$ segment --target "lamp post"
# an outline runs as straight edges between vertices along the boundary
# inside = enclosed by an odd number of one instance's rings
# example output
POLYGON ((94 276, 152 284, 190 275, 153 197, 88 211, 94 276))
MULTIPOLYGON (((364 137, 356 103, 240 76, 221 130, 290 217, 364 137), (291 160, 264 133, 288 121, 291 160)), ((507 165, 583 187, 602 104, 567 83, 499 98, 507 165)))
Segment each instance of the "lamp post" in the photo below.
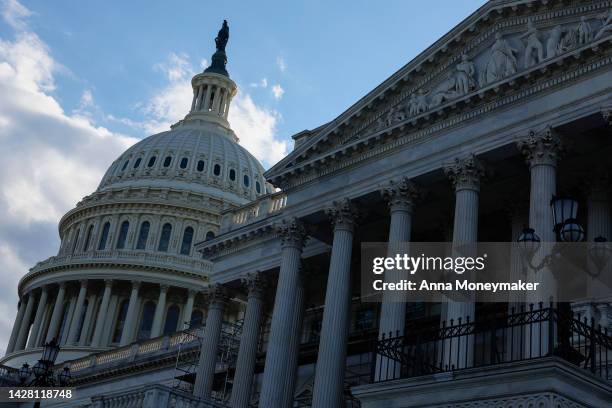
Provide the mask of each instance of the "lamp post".
MULTIPOLYGON (((33 387, 53 387, 58 385, 63 388, 68 385, 71 379, 70 369, 67 365, 58 373, 53 373, 53 367, 59 353, 60 348, 54 337, 52 340, 44 344, 42 356, 32 368, 26 363, 23 364, 18 373, 20 382, 22 386, 33 387)), ((40 407, 40 402, 36 401, 33 407, 37 408, 40 407)))

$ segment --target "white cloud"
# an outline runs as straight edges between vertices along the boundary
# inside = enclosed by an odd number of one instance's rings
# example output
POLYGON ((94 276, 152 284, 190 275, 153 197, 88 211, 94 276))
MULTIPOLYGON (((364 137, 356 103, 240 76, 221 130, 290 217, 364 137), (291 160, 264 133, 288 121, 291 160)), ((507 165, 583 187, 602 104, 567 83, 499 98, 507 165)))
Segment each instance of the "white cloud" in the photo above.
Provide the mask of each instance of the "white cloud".
POLYGON ((285 91, 279 84, 275 84, 272 88, 271 90, 273 95, 276 100, 280 100, 283 96, 285 92, 285 91))
POLYGON ((255 82, 250 84, 250 87, 255 88, 267 88, 268 84, 268 82, 267 78, 262 78, 259 82, 255 82))
POLYGON ((286 72, 287 70, 287 65, 285 60, 282 56, 278 56, 276 60, 276 62, 277 66, 282 73, 286 72))
MULTIPOLYGON (((0 172, 0 278, 4 283, 0 289, 0 347, 4 347, 8 339, 16 310, 16 281, 36 262, 57 252, 58 239, 56 226, 59 218, 84 196, 92 192, 110 163, 136 139, 114 133, 96 125, 84 115, 66 113, 52 92, 55 88, 54 75, 65 70, 52 57, 45 43, 34 33, 29 30, 25 18, 32 13, 16 1, 3 1, 2 6, 2 18, 14 31, 14 39, 0 38, 0 132, 0 161, 5 171, 0 172)), ((81 99, 82 108, 94 105, 92 92, 85 90, 81 99)))

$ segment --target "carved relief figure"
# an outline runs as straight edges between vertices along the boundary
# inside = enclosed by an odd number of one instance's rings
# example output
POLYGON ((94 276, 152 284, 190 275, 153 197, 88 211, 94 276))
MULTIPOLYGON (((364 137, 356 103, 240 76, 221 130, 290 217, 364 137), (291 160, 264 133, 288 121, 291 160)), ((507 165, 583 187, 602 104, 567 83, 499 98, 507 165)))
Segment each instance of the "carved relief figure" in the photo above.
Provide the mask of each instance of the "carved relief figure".
POLYGON ((484 85, 492 83, 514 74, 517 70, 517 63, 516 56, 517 50, 510 46, 510 45, 502 36, 498 31, 495 35, 496 40, 491 49, 491 55, 482 73, 481 80, 481 85, 484 85))
POLYGON ((447 79, 442 82, 433 89, 430 103, 429 107, 435 107, 441 105, 443 102, 457 97, 458 95, 456 88, 457 81, 452 72, 448 74, 447 79))
POLYGON ((607 17, 603 22, 602 26, 593 39, 597 40, 608 34, 612 33, 612 9, 609 10, 607 17))
POLYGON ((527 38, 527 42, 524 54, 525 64, 525 68, 528 68, 539 63, 544 59, 543 56, 544 52, 542 44, 538 37, 538 30, 534 27, 533 23, 530 19, 527 24, 527 32, 520 36, 520 38, 527 38))
POLYGON ((475 68, 474 64, 470 61, 468 56, 466 54, 462 54, 462 61, 458 64, 456 68, 457 72, 456 79, 456 92, 460 94, 465 94, 474 88, 476 84, 474 80, 475 68))
POLYGON ((583 45, 591 41, 593 35, 591 27, 587 20, 585 16, 582 16, 579 24, 577 28, 577 42, 579 45, 583 45))
POLYGON ((560 45, 562 37, 562 30, 561 26, 556 26, 551 30, 550 35, 547 41, 546 46, 546 58, 551 58, 555 57, 561 53, 560 45))
POLYGON ((416 95, 417 109, 417 113, 421 113, 425 112, 428 108, 427 97, 427 91, 426 93, 423 89, 419 89, 417 97, 416 95))
POLYGON ((414 116, 418 114, 418 108, 417 97, 415 93, 412 93, 408 102, 408 110, 409 116, 414 116))

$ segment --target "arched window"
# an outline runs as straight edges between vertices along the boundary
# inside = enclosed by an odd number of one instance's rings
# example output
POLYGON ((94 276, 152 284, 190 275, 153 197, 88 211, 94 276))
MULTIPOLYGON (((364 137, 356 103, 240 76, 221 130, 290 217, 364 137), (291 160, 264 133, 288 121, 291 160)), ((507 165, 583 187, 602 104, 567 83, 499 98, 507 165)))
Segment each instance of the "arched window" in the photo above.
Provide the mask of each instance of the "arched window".
POLYGON ((83 251, 87 251, 89 247, 90 242, 93 231, 94 226, 92 225, 90 225, 87 231, 87 232, 83 248, 83 251))
POLYGON ((129 222, 127 221, 123 221, 120 227, 119 235, 118 238, 116 246, 117 249, 124 249, 125 247, 128 232, 129 228, 129 222))
POLYGON ((250 183, 250 180, 248 175, 244 175, 243 180, 244 186, 248 187, 250 183))
POLYGON ((230 169, 229 173, 229 177, 231 181, 235 181, 236 179, 236 173, 234 169, 230 169))
POLYGON ((191 315, 190 322, 190 327, 192 328, 201 326, 203 323, 203 314, 201 310, 195 309, 197 310, 193 310, 191 315))
POLYGON ((163 167, 167 167, 166 168, 170 166, 172 158, 170 157, 172 156, 168 156, 164 159, 163 166, 163 167))
POLYGON ((79 317, 78 324, 77 337, 76 342, 80 341, 81 337, 83 337, 87 334, 83 333, 82 334, 85 317, 89 306, 89 302, 88 299, 85 299, 83 305, 81 312, 81 314, 79 317))
POLYGON ((127 168, 129 161, 130 160, 126 160, 123 165, 121 171, 125 171, 126 167, 127 168))
POLYGON ((110 222, 106 222, 103 226, 103 227, 98 247, 98 250, 104 250, 106 247, 106 245, 110 228, 110 222))
POLYGON ((206 241, 210 240, 216 237, 215 236, 215 235, 213 231, 208 231, 205 238, 206 241))
POLYGON ((156 159, 156 156, 152 156, 149 160, 147 166, 149 167, 153 167, 155 163, 156 159))
POLYGON ((198 172, 202 172, 204 170, 205 162, 203 160, 199 160, 201 161, 198 161, 197 166, 197 170, 198 172))
POLYGON ((158 251, 165 252, 167 252, 169 245, 172 229, 172 228, 171 224, 167 223, 163 225, 159 243, 158 247, 158 251))
POLYGON ((180 252, 180 254, 185 255, 189 255, 193 239, 194 231, 193 227, 188 226, 190 227, 185 228, 182 241, 180 252))
POLYGON ((221 173, 221 166, 219 164, 215 164, 213 169, 213 173, 215 176, 219 176, 221 173))
POLYGON ((188 159, 187 157, 183 157, 179 165, 181 169, 183 169, 187 168, 188 163, 188 159))
POLYGON ((138 168, 142 160, 141 158, 137 158, 137 159, 134 164, 133 168, 135 169, 138 168))
POLYGON ((144 221, 141 225, 137 242, 136 249, 140 249, 141 250, 146 248, 147 238, 148 240, 148 235, 150 227, 150 223, 148 221, 144 221))
POLYGON ((115 329, 113 333, 112 342, 116 343, 120 341, 126 318, 129 304, 129 300, 126 299, 121 302, 117 316, 116 322, 115 329))
POLYGON ((154 317, 156 306, 155 302, 151 301, 147 301, 143 307, 142 317, 140 326, 138 334, 138 340, 142 340, 150 338, 151 334, 152 325, 154 317))
POLYGON ((256 189, 256 191, 259 195, 261 192, 261 186, 259 182, 260 181, 256 181, 255 185, 256 189))
POLYGON ((179 318, 180 310, 179 308, 175 303, 168 308, 165 321, 163 333, 165 335, 176 331, 179 318))
POLYGON ((80 233, 80 229, 77 229, 73 242, 72 249, 72 253, 75 253, 77 246, 80 233))

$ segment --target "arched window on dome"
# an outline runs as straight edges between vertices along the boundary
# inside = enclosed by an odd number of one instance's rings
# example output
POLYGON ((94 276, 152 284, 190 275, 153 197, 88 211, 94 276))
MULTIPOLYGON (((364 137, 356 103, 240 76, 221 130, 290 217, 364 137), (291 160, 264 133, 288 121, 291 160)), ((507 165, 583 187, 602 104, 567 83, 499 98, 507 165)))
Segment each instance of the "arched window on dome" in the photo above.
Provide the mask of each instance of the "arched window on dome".
POLYGON ((83 247, 83 252, 86 252, 89 248, 89 246, 90 242, 94 227, 93 225, 90 225, 88 228, 85 240, 83 247))
POLYGON ((152 156, 149 160, 147 166, 149 167, 153 167, 155 163, 156 159, 156 156, 152 156))
POLYGON ((99 244, 98 246, 98 250, 104 250, 106 247, 106 245, 110 228, 110 222, 106 222, 103 226, 102 232, 100 238, 99 244))
POLYGON ((120 227, 120 229, 116 246, 116 249, 124 249, 125 247, 127 236, 129 229, 129 222, 127 221, 123 221, 120 227))
POLYGON ((201 310, 196 309, 192 311, 192 312, 190 320, 190 328, 193 328, 202 326, 204 318, 203 313, 201 310))
POLYGON ((181 255, 189 255, 191 249, 193 238, 194 233, 194 229, 192 227, 188 226, 184 231, 182 241, 180 252, 181 255))
POLYGON ((172 159, 172 157, 171 156, 167 156, 164 160, 163 164, 163 168, 164 167, 166 168, 170 166, 172 159))
POLYGON ((126 160, 123 165, 121 171, 125 171, 128 165, 129 161, 130 160, 126 160))
POLYGON ((121 303, 117 315, 115 327, 113 333, 112 342, 117 343, 120 341, 125 323, 127 312, 129 305, 129 299, 124 299, 121 303))
POLYGON ((163 225, 159 243, 158 247, 158 251, 165 252, 169 251, 168 250, 172 229, 171 223, 167 223, 163 225))
POLYGON ((229 172, 229 177, 231 181, 235 181, 236 179, 236 173, 234 169, 230 169, 229 172))
POLYGON ((167 310, 163 333, 165 335, 176 331, 179 319, 180 309, 176 304, 172 304, 167 310))
POLYGON ((199 160, 196 168, 198 172, 202 172, 204 170, 205 162, 203 160, 199 160))
POLYGON ((139 340, 144 340, 150 338, 151 334, 152 324, 153 323, 156 306, 155 302, 149 300, 145 303, 143 307, 142 316, 137 338, 139 340))
POLYGON ((213 174, 216 176, 220 176, 221 172, 221 166, 219 164, 215 164, 213 170, 213 174))
POLYGON ((136 246, 136 249, 143 250, 146 248, 146 245, 150 228, 150 224, 148 221, 144 221, 141 225, 136 246))
POLYGON ((245 174, 243 178, 243 183, 245 187, 249 187, 250 183, 250 181, 249 176, 245 174))
POLYGON ((186 169, 188 164, 188 159, 187 157, 183 157, 181 160, 179 165, 181 169, 186 169))
POLYGON ((75 253, 78 243, 80 233, 80 229, 77 229, 75 234, 72 246, 72 253, 75 253))
POLYGON ((133 168, 135 169, 139 167, 142 160, 142 158, 138 157, 140 158, 137 158, 134 164, 133 168))
POLYGON ((261 185, 259 181, 256 181, 255 185, 256 189, 256 191, 259 195, 261 192, 261 185))
POLYGON ((215 238, 215 233, 213 231, 209 231, 206 233, 205 240, 207 241, 215 238))

